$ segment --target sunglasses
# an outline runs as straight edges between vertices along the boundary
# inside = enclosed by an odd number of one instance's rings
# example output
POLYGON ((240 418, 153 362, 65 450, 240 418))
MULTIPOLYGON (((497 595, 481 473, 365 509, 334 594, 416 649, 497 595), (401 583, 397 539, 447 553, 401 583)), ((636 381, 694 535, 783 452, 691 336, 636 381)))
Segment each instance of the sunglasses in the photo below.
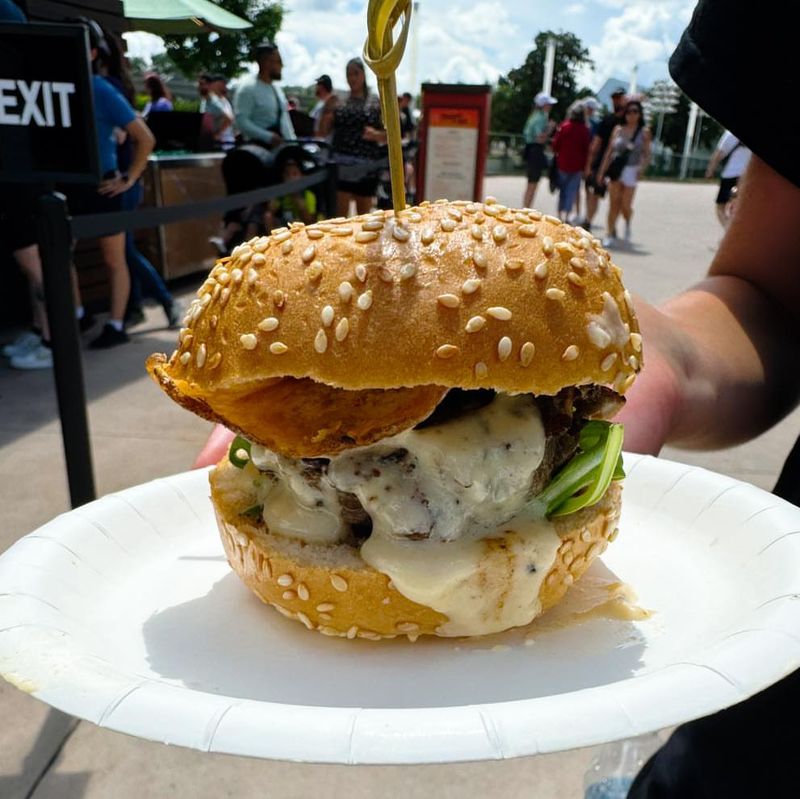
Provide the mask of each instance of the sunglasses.
POLYGON ((637 108, 628 108, 630 109, 626 109, 625 114, 634 113, 639 114, 641 113, 639 109, 637 108))

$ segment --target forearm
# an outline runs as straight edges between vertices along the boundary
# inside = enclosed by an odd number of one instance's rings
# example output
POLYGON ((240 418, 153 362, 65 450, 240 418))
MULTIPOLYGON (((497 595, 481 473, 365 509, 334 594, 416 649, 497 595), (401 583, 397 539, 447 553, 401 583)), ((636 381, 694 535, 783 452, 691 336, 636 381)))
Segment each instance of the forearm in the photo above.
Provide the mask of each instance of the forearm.
POLYGON ((248 139, 262 142, 266 144, 271 144, 274 136, 271 132, 264 129, 259 126, 254 122, 246 114, 237 114, 236 119, 236 125, 245 137, 248 139))
POLYGON ((149 157, 155 147, 155 138, 144 122, 137 118, 126 129, 133 146, 133 153, 131 163, 128 169, 128 175, 132 184, 138 180, 146 169, 149 157))

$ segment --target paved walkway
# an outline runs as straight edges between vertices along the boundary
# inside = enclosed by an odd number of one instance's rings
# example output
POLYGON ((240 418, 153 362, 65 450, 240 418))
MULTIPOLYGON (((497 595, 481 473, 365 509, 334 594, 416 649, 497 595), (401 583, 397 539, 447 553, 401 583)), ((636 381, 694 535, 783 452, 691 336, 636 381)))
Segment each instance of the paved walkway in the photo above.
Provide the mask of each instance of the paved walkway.
MULTIPOLYGON (((593 753, 589 749, 506 762, 418 767, 337 767, 265 762, 200 753, 137 740, 67 718, 2 682, 0 692, 0 799, 189 799, 277 797, 295 799, 302 797, 441 797, 565 798, 581 796, 582 775, 593 753)), ((208 432, 208 426, 168 401, 145 376, 142 362, 151 351, 172 351, 175 334, 164 329, 160 309, 151 309, 146 324, 136 330, 132 344, 107 352, 86 351, 85 365, 98 492, 102 494, 187 468, 208 432)), ((51 373, 17 373, 0 365, 0 501, 3 507, 0 550, 69 506, 51 373)), ((658 301, 701 277, 721 234, 713 210, 713 186, 658 183, 640 187, 634 231, 635 249, 617 255, 629 287, 649 300, 658 301)), ((800 414, 796 414, 755 442, 720 453, 666 453, 670 457, 686 460, 769 488, 800 426, 800 414)), ((486 190, 508 205, 520 203, 523 186, 521 178, 496 178, 488 180, 486 190)), ((542 189, 535 205, 553 213, 554 198, 542 189)))

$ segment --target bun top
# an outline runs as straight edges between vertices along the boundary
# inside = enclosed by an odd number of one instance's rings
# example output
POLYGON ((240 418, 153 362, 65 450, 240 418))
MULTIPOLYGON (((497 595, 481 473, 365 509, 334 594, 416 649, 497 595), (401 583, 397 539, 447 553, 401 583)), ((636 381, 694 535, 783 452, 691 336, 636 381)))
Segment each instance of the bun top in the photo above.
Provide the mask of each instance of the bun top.
POLYGON ((307 226, 297 223, 237 247, 231 256, 216 263, 187 312, 177 349, 165 364, 159 357, 159 379, 191 386, 194 393, 202 394, 285 376, 307 378, 343 389, 396 388, 429 385, 552 394, 569 385, 601 384, 624 394, 641 366, 641 340, 630 297, 620 281, 621 272, 591 234, 533 210, 510 210, 489 198, 485 203, 437 201, 395 213, 386 210, 348 219, 340 218, 307 226))

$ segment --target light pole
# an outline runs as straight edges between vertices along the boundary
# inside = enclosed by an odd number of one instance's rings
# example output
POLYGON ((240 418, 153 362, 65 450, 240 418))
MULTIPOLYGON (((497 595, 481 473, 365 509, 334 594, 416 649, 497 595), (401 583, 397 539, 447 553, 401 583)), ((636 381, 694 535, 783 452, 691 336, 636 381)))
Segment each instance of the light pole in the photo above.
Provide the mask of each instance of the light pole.
POLYGON ((552 88, 552 84, 554 69, 554 65, 556 46, 556 40, 552 37, 548 37, 546 50, 542 91, 550 95, 552 88))

